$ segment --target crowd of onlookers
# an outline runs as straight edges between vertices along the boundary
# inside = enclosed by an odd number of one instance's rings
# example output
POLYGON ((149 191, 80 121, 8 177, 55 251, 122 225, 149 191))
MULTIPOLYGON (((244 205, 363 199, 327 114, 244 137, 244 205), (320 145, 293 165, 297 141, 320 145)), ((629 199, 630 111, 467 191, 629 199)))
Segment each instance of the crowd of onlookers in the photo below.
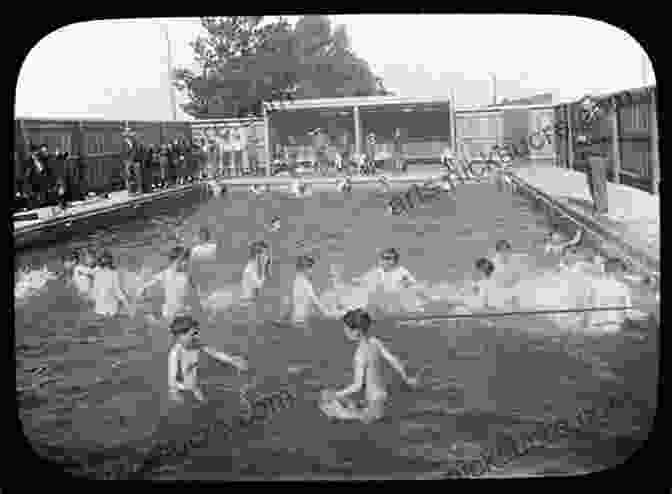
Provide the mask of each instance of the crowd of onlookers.
POLYGON ((204 168, 204 157, 199 146, 184 139, 176 139, 170 143, 159 145, 147 144, 141 139, 136 138, 134 133, 126 132, 124 136, 124 148, 122 153, 123 173, 126 188, 131 194, 148 193, 158 189, 185 184, 203 178, 204 168))
MULTIPOLYGON (((64 210, 71 202, 85 199, 91 184, 87 183, 85 166, 81 160, 68 160, 69 155, 58 150, 51 152, 46 144, 39 145, 31 145, 28 157, 21 162, 15 181, 14 212, 36 209, 47 206, 59 206, 64 210)), ((201 148, 184 139, 161 145, 148 144, 134 137, 125 140, 122 158, 121 177, 124 187, 132 194, 148 193, 159 189, 188 183, 203 178, 204 158, 201 148)), ((103 188, 107 191, 114 189, 116 184, 110 183, 103 188)), ((115 179, 110 175, 111 182, 115 179)))
POLYGON ((39 146, 31 144, 29 156, 24 160, 20 169, 19 176, 15 177, 15 187, 14 210, 34 209, 46 205, 66 204, 70 201, 76 200, 78 193, 76 174, 67 172, 67 168, 64 164, 68 157, 68 153, 62 153, 58 150, 50 152, 47 145, 43 144, 39 146))

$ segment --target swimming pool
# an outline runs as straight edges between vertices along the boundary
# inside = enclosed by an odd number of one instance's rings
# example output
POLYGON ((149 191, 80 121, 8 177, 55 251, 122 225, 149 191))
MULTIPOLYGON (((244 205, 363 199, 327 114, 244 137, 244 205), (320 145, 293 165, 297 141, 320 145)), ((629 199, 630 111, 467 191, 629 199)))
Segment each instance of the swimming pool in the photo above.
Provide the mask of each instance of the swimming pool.
MULTIPOLYGON (((269 321, 278 317, 281 297, 289 291, 296 256, 307 251, 318 257, 313 279, 318 293, 326 287, 329 264, 342 264, 346 280, 365 271, 375 262, 378 248, 398 247, 402 264, 421 280, 457 282, 471 275, 474 258, 490 254, 498 238, 509 239, 515 251, 528 253, 532 270, 549 267, 535 244, 547 233, 546 217, 527 200, 486 183, 460 185, 454 202, 447 196, 397 217, 384 214, 388 195, 369 185, 355 185, 351 196, 343 196, 332 186, 314 186, 314 196, 299 201, 277 193, 254 198, 245 187, 233 188, 224 196, 186 207, 171 205, 128 224, 98 230, 79 241, 21 253, 18 262, 57 271, 61 253, 84 245, 108 246, 122 267, 137 271, 142 265, 157 269, 165 262, 165 253, 183 237, 187 242, 206 224, 225 247, 207 275, 214 287, 239 281, 250 241, 263 238, 272 245, 273 277, 258 302, 247 310, 217 317, 215 323, 202 328, 203 339, 226 352, 247 355, 253 371, 246 377, 209 361, 200 374, 209 404, 193 413, 196 421, 232 416, 239 410, 239 388, 252 381, 252 396, 291 385, 299 397, 291 408, 276 413, 271 420, 209 445, 149 476, 167 479, 290 479, 414 478, 443 469, 457 458, 472 456, 490 442, 496 431, 525 429, 532 418, 569 417, 579 408, 601 400, 608 391, 631 391, 645 411, 615 411, 606 430, 571 436, 554 447, 532 451, 506 468, 510 474, 590 471, 621 463, 647 436, 656 399, 658 343, 655 327, 644 328, 648 338, 638 342, 625 333, 599 337, 538 334, 532 331, 538 322, 529 317, 503 318, 490 327, 474 319, 459 325, 446 320, 429 325, 382 323, 372 330, 414 371, 426 365, 423 387, 410 392, 389 372, 391 402, 386 419, 373 425, 331 423, 317 411, 316 401, 322 388, 343 387, 351 382, 354 346, 346 341, 339 321, 317 321, 307 329, 275 327, 269 321), (281 231, 268 234, 264 227, 275 214, 283 218, 281 231)), ((148 448, 153 439, 188 433, 166 425, 168 335, 149 326, 142 317, 99 321, 57 280, 45 291, 15 309, 18 400, 25 433, 33 444, 51 444, 50 455, 75 455, 94 448, 112 456, 148 448)), ((635 292, 635 303, 653 303, 651 294, 644 288, 635 292)), ((392 185, 392 192, 404 191, 407 185, 392 185)))

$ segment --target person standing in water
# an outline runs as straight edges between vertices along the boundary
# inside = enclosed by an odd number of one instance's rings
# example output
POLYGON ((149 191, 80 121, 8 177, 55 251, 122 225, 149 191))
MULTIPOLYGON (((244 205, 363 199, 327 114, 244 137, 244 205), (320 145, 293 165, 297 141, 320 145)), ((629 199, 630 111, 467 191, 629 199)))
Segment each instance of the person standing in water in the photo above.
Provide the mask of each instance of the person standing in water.
POLYGON ((386 360, 412 390, 418 386, 418 378, 409 377, 399 359, 390 353, 380 340, 368 334, 372 323, 370 315, 362 309, 356 309, 346 313, 343 317, 345 335, 348 340, 358 344, 354 357, 354 383, 340 391, 324 390, 322 394, 323 407, 330 402, 337 401, 346 408, 345 413, 339 414, 341 418, 348 420, 359 420, 365 423, 371 423, 384 417, 386 404, 388 400, 388 394, 383 377, 382 360, 386 360), (359 402, 349 397, 361 391, 364 395, 364 399, 359 402))
POLYGON ((190 256, 190 252, 183 247, 179 246, 173 249, 169 255, 170 265, 164 270, 158 273, 142 286, 140 293, 141 294, 148 288, 157 283, 161 284, 165 294, 165 299, 162 311, 162 316, 167 322, 171 322, 176 316, 191 309, 188 300, 190 296, 198 298, 199 294, 197 288, 194 284, 188 271, 190 256))
POLYGON ((94 310, 98 315, 105 316, 114 316, 118 314, 120 302, 124 306, 131 317, 135 314, 135 309, 130 303, 127 296, 121 288, 121 281, 112 256, 108 251, 103 251, 98 262, 98 267, 94 272, 92 296, 95 305, 94 310))
POLYGON ((313 307, 315 307, 324 315, 329 317, 339 315, 339 313, 332 311, 321 302, 314 290, 311 279, 312 270, 315 262, 311 256, 303 255, 297 258, 296 269, 296 276, 293 285, 291 298, 288 302, 287 310, 282 319, 296 325, 304 325, 314 313, 313 307))
POLYGON ((94 278, 96 267, 96 262, 95 258, 90 250, 87 249, 83 251, 82 256, 76 256, 77 261, 72 270, 72 282, 77 290, 78 294, 87 301, 92 301, 92 291, 94 278))
MULTIPOLYGON (((632 307, 631 289, 621 280, 625 270, 622 260, 615 258, 607 259, 604 265, 604 274, 593 279, 590 288, 590 294, 587 307, 632 307)), ((627 321, 633 321, 645 319, 649 315, 634 309, 626 310, 601 311, 585 312, 585 324, 589 331, 598 334, 606 334, 619 332, 627 321)))
POLYGON ((267 243, 263 241, 255 241, 250 246, 249 251, 248 262, 243 272, 241 283, 241 294, 240 299, 244 302, 253 300, 258 296, 263 286, 271 274, 271 264, 270 249, 267 243))
POLYGON ((194 260, 203 260, 214 261, 216 258, 218 243, 211 240, 211 231, 205 226, 200 228, 198 236, 198 243, 191 248, 191 258, 194 260))
POLYGON ((399 264, 400 255, 396 248, 386 248, 380 253, 378 265, 367 273, 356 279, 355 283, 365 286, 372 293, 378 291, 382 292, 383 298, 378 305, 385 312, 396 312, 400 309, 408 312, 422 309, 423 301, 419 296, 423 295, 424 285, 419 283, 407 269, 399 264))
POLYGON ((521 279, 521 268, 515 260, 511 245, 508 240, 498 240, 495 246, 495 254, 491 260, 494 268, 492 279, 500 288, 511 288, 521 279))
POLYGON ((201 354, 205 354, 223 363, 231 365, 242 371, 247 370, 248 366, 246 360, 240 357, 232 356, 205 345, 201 342, 198 322, 188 315, 177 316, 172 322, 170 329, 174 339, 168 358, 169 370, 168 381, 170 397, 175 402, 184 403, 184 393, 190 393, 199 401, 205 401, 204 395, 199 385, 198 376, 199 359, 201 354))

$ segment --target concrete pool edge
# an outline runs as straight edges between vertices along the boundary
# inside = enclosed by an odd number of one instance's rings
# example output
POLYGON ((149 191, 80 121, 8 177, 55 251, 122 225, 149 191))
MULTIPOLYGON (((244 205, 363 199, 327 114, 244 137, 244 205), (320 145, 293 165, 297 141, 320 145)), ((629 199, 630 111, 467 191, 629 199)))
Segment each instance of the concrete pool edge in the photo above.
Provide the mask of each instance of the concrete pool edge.
MULTIPOLYGON (((32 224, 13 228, 14 244, 15 250, 27 249, 39 244, 46 243, 61 235, 71 231, 82 232, 81 225, 94 220, 98 221, 113 214, 145 207, 155 202, 181 198, 188 194, 199 192, 207 186, 207 182, 198 182, 152 193, 135 196, 111 202, 101 201, 82 211, 46 219, 32 224)), ((120 215, 120 220, 126 215, 120 215)))
POLYGON ((594 232, 605 241, 608 245, 597 245, 596 250, 602 253, 613 254, 615 250, 620 258, 626 261, 631 258, 638 268, 647 275, 658 278, 660 277, 660 260, 650 255, 641 249, 632 245, 620 234, 599 223, 596 219, 578 209, 562 203, 540 189, 530 184, 513 172, 511 176, 516 186, 519 194, 531 200, 540 200, 550 206, 556 215, 569 217, 571 221, 578 223, 585 229, 594 232))

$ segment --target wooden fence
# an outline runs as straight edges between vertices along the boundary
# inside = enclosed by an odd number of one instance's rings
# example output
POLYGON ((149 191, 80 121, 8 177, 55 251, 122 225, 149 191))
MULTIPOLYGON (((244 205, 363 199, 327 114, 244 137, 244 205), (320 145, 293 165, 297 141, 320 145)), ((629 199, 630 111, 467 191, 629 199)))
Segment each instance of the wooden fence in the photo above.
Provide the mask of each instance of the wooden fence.
POLYGON ((123 185, 121 152, 122 148, 122 130, 127 125, 137 133, 139 139, 146 145, 159 145, 179 138, 191 141, 191 126, 187 122, 77 120, 27 119, 16 119, 15 124, 15 149, 14 158, 15 188, 18 179, 22 174, 24 160, 28 157, 30 144, 39 145, 46 144, 51 152, 58 150, 70 153, 67 160, 54 163, 56 175, 64 174, 65 169, 77 180, 86 184, 87 190, 95 192, 107 192, 120 189, 123 185))
POLYGON ((626 184, 657 194, 660 178, 656 97, 656 87, 652 86, 605 95, 594 98, 601 112, 590 126, 582 124, 582 106, 580 102, 555 106, 555 119, 559 124, 568 126, 568 132, 556 138, 556 162, 558 166, 586 172, 588 164, 588 155, 600 155, 606 157, 610 163, 608 178, 613 182, 626 184))

